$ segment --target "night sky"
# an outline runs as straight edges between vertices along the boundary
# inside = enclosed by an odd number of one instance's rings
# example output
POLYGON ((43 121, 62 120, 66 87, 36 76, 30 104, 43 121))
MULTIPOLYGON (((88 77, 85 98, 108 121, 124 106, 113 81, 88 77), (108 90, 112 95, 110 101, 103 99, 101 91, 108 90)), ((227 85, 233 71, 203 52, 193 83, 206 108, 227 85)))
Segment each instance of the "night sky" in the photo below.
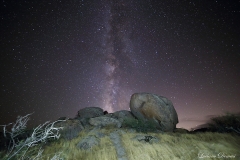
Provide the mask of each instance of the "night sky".
POLYGON ((40 0, 3 0, 1 3, 0 60, 1 85, 0 92, 0 124, 7 124, 15 121, 17 116, 34 112, 30 121, 35 124, 43 123, 48 120, 54 120, 63 116, 73 118, 81 108, 93 106, 101 107, 109 112, 129 109, 130 96, 134 93, 141 92, 148 92, 167 97, 172 101, 179 117, 178 127, 189 129, 206 122, 207 118, 227 112, 240 113, 240 1, 214 0, 190 1, 166 0, 63 0, 52 1, 40 0))

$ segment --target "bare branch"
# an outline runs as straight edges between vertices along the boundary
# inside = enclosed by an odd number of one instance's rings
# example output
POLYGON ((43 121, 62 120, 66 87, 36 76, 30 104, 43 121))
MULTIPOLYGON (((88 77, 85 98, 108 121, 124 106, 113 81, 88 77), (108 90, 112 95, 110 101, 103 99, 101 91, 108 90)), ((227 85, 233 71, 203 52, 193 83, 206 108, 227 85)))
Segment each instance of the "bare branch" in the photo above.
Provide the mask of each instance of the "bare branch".
MULTIPOLYGON (((20 142, 16 140, 17 136, 18 136, 23 133, 26 128, 27 122, 28 122, 30 118, 29 117, 32 113, 23 117, 19 116, 18 117, 15 124, 12 125, 11 132, 7 131, 6 127, 12 124, 13 123, 11 123, 7 125, 2 125, 3 127, 4 135, 6 138, 7 134, 6 136, 7 132, 9 134, 11 139, 10 146, 11 148, 9 149, 7 157, 10 159, 20 152, 23 148, 27 149, 23 152, 22 157, 24 160, 25 155, 30 147, 32 147, 36 145, 41 142, 46 142, 49 138, 59 139, 60 135, 59 131, 64 128, 62 127, 54 127, 55 123, 56 123, 60 121, 67 121, 65 120, 58 120, 54 122, 51 123, 48 121, 43 124, 41 124, 35 128, 33 132, 30 137, 26 138, 25 141, 20 142)), ((43 151, 39 149, 38 155, 34 158, 40 157, 43 151)), ((53 158, 56 159, 55 157, 59 157, 56 155, 53 158)))
POLYGON ((1 126, 3 126, 3 131, 5 139, 7 137, 6 134, 7 133, 8 133, 6 129, 6 127, 12 124, 12 123, 7 124, 9 125, 0 125, 1 126))

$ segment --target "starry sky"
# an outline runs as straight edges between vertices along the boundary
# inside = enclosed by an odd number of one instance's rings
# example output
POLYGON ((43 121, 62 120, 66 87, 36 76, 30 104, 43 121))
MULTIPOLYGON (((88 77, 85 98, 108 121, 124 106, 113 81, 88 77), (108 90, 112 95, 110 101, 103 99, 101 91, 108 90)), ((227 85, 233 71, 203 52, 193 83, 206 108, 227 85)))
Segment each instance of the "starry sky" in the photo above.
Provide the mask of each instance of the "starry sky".
POLYGON ((179 117, 178 127, 190 129, 202 124, 211 116, 223 114, 225 112, 240 113, 240 25, 239 21, 240 13, 240 1, 207 0, 201 1, 191 0, 187 1, 171 0, 166 1, 156 0, 70 0, 66 1, 60 0, 53 1, 41 0, 3 0, 0 4, 1 22, 0 51, 1 55, 0 62, 1 83, 0 90, 0 124, 6 124, 14 121, 18 115, 24 115, 34 112, 29 122, 37 124, 64 116, 73 118, 81 108, 93 106, 101 107, 109 112, 121 110, 128 110, 131 94, 139 92, 148 92, 167 97, 172 101, 179 117))

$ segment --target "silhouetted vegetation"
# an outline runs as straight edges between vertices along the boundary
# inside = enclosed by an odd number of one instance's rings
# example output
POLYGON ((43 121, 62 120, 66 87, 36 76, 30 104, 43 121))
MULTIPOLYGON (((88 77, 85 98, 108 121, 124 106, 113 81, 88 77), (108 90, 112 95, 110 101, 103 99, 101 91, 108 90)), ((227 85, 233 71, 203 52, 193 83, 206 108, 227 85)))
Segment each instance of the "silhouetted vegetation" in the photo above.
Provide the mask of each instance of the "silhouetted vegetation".
POLYGON ((46 143, 50 141, 48 140, 55 139, 59 139, 60 135, 58 131, 62 129, 62 127, 56 127, 53 125, 59 121, 56 121, 51 123, 48 121, 43 124, 38 125, 37 127, 30 130, 27 129, 27 122, 28 122, 30 118, 28 117, 32 114, 28 114, 24 116, 18 116, 16 122, 14 123, 10 123, 7 125, 1 125, 3 128, 3 145, 2 143, 0 144, 4 146, 2 147, 6 147, 6 143, 8 143, 8 147, 2 152, 1 153, 1 159, 7 159, 5 160, 16 159, 39 159, 42 155, 43 149, 42 151, 41 147, 37 149, 34 147, 41 143, 46 143), (34 158, 29 158, 29 156, 32 157, 34 154, 34 158))
POLYGON ((213 131, 221 133, 235 132, 239 134, 240 134, 240 114, 225 113, 227 114, 220 116, 211 118, 211 122, 209 123, 208 124, 210 130, 213 131))

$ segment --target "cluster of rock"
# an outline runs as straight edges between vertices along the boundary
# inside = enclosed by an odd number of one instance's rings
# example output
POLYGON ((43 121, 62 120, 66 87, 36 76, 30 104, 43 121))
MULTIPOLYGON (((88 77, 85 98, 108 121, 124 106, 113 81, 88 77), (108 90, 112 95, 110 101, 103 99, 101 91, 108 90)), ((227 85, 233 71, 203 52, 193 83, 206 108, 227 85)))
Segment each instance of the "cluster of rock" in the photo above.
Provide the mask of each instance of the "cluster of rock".
MULTIPOLYGON (((69 128, 69 126, 73 127, 81 126, 77 128, 83 129, 90 126, 100 126, 104 127, 108 126, 112 126, 117 128, 121 128, 123 124, 124 118, 133 119, 137 119, 146 122, 151 121, 155 122, 157 127, 160 131, 167 132, 171 132, 175 129, 178 122, 178 117, 175 109, 171 101, 164 97, 153 94, 147 93, 136 93, 131 96, 130 105, 130 110, 132 111, 123 110, 112 113, 108 113, 101 108, 97 107, 89 107, 79 110, 77 116, 73 119, 62 122, 57 125, 69 128)), ((65 118, 60 118, 63 119, 65 118)))
MULTIPOLYGON (((59 127, 63 127, 62 135, 66 138, 71 140, 77 136, 81 130, 86 129, 93 128, 88 132, 87 136, 83 137, 77 145, 77 147, 81 149, 88 150, 94 146, 99 144, 99 139, 105 136, 105 134, 101 133, 100 128, 105 127, 113 127, 117 129, 113 132, 108 135, 112 141, 116 149, 117 154, 118 158, 122 160, 126 159, 126 153, 121 143, 120 138, 120 132, 124 132, 118 128, 124 127, 124 119, 129 119, 140 120, 147 123, 150 121, 154 122, 158 130, 164 132, 172 132, 176 129, 176 125, 178 122, 178 117, 173 105, 171 101, 164 97, 153 94, 147 93, 136 93, 131 96, 130 105, 130 111, 124 110, 119 111, 112 113, 108 113, 101 108, 97 107, 89 107, 79 110, 77 116, 73 119, 68 119, 62 116, 61 120, 67 119, 65 121, 60 122, 56 124, 59 127)), ((153 143, 158 141, 157 137, 147 136, 138 135, 132 139, 137 140, 143 142, 153 143)))
MULTIPOLYGON (((108 113, 101 108, 97 107, 89 107, 79 110, 77 116, 73 119, 69 119, 56 125, 66 128, 66 130, 79 128, 79 131, 90 126, 102 126, 100 127, 112 126, 118 128, 122 127, 125 118, 132 119, 136 119, 144 121, 147 123, 149 121, 154 122, 159 130, 165 132, 171 132, 175 129, 178 122, 178 118, 177 113, 171 101, 164 97, 153 94, 147 93, 136 93, 131 96, 130 105, 130 110, 132 111, 123 110, 112 113, 108 113)), ((60 118, 63 119, 65 118, 60 118)))

